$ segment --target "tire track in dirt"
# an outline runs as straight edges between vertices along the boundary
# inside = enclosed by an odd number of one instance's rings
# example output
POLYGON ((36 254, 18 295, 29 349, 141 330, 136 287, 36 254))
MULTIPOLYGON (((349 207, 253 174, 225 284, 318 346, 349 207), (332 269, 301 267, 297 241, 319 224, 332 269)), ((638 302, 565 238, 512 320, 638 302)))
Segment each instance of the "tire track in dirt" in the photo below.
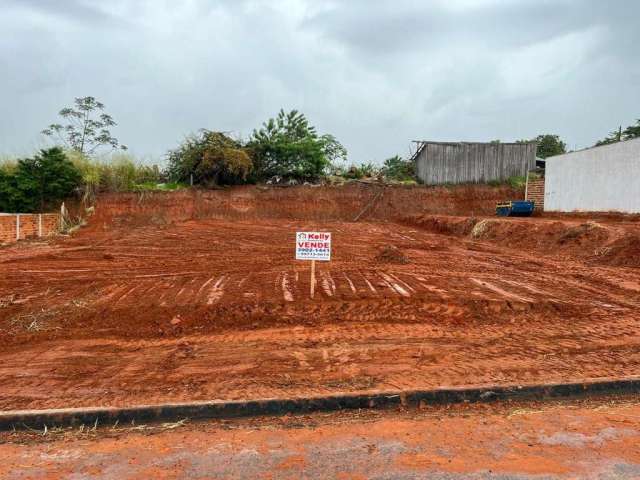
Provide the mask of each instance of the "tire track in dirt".
POLYGON ((222 220, 204 220, 157 227, 85 232, 28 254, 11 250, 0 262, 0 406, 18 408, 89 404, 130 404, 136 402, 223 398, 228 399, 319 394, 395 387, 412 388, 446 385, 563 380, 633 374, 640 366, 640 340, 637 332, 640 280, 630 269, 586 266, 583 262, 546 258, 476 242, 385 224, 278 222, 233 222, 222 220), (309 265, 293 261, 293 231, 315 228, 336 232, 333 262, 318 265, 315 299, 309 297, 309 265), (407 252, 408 264, 381 263, 375 260, 378 249, 390 243, 407 252))

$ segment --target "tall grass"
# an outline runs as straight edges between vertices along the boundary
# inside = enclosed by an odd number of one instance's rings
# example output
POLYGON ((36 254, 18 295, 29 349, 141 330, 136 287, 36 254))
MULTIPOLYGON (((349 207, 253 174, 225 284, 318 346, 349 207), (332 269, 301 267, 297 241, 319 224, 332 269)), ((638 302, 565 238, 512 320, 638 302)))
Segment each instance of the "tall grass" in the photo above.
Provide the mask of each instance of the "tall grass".
POLYGON ((5 155, 0 155, 0 173, 10 174, 14 173, 17 167, 17 160, 11 156, 5 155))
POLYGON ((72 150, 66 154, 80 172, 82 179, 84 201, 92 201, 98 192, 122 192, 140 189, 141 185, 154 185, 163 181, 163 175, 158 165, 148 165, 138 162, 131 155, 124 153, 117 153, 103 158, 90 158, 72 150))

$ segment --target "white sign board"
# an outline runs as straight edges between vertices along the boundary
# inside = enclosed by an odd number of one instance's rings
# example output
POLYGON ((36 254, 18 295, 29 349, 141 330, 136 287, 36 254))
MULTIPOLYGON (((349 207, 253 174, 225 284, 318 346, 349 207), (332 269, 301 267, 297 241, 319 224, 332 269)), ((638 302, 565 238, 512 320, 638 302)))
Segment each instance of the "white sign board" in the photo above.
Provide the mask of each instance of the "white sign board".
POLYGON ((331 261, 331 233, 323 232, 297 232, 296 237, 296 260, 306 260, 331 261))

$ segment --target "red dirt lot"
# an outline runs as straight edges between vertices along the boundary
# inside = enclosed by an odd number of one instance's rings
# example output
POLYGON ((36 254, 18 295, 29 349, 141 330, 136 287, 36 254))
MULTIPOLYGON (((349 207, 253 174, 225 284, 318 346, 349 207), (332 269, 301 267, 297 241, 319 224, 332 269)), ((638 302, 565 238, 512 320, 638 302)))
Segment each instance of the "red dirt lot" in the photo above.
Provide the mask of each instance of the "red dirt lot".
POLYGON ((0 250, 0 410, 86 406, 123 406, 174 401, 292 397, 334 393, 427 388, 446 386, 543 383, 638 375, 640 364, 640 270, 615 245, 622 240, 633 243, 640 229, 636 219, 603 219, 593 224, 580 217, 485 220, 495 202, 511 193, 502 189, 391 189, 366 210, 375 193, 373 188, 244 189, 218 192, 103 197, 88 225, 71 236, 46 243, 25 243, 0 250), (333 232, 332 262, 318 264, 316 298, 309 298, 309 265, 293 260, 295 231, 305 229, 333 232), (351 221, 364 209, 361 222, 351 221))
POLYGON ((457 405, 450 408, 427 408, 420 411, 360 411, 181 424, 108 426, 32 432, 0 432, 0 477, 11 480, 26 479, 96 478, 131 479, 403 479, 489 480, 564 479, 636 479, 640 477, 640 406, 634 397, 573 402, 530 404, 457 405))

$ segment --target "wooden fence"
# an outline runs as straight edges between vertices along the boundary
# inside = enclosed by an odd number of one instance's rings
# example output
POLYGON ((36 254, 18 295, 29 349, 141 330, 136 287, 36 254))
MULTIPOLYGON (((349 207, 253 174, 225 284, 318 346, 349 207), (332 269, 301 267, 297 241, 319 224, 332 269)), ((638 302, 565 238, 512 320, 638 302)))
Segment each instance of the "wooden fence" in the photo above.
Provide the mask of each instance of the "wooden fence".
POLYGON ((465 183, 486 183, 492 181, 500 181, 517 176, 525 176, 528 171, 535 168, 536 158, 536 143, 455 143, 433 142, 417 142, 419 146, 417 151, 413 158, 416 163, 417 176, 422 183, 429 185, 458 184, 465 183))

